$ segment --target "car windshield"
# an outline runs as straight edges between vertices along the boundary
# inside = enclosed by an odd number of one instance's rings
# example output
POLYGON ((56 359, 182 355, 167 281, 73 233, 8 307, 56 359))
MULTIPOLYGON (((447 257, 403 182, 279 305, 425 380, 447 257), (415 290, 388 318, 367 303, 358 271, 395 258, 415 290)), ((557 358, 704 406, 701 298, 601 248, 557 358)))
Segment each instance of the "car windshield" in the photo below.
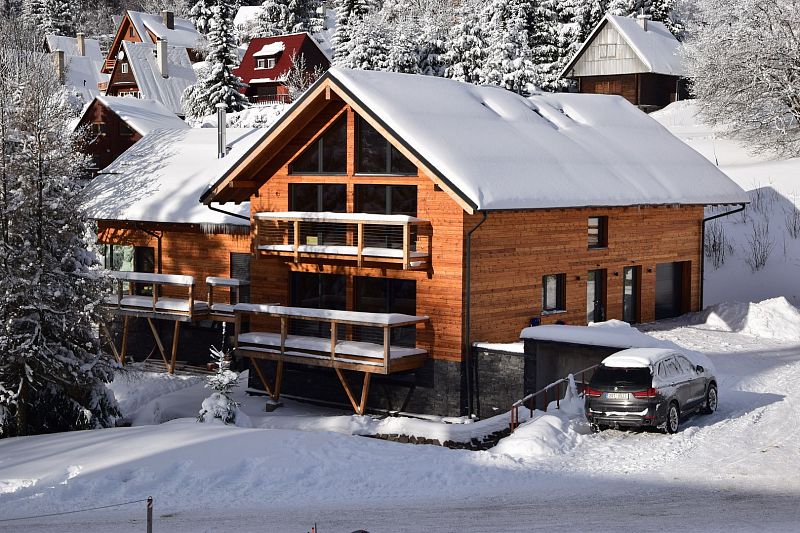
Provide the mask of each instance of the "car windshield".
POLYGON ((650 387, 651 383, 651 376, 650 369, 638 367, 634 368, 626 368, 608 367, 600 365, 591 380, 591 384, 595 386, 634 385, 639 385, 645 387, 650 387))

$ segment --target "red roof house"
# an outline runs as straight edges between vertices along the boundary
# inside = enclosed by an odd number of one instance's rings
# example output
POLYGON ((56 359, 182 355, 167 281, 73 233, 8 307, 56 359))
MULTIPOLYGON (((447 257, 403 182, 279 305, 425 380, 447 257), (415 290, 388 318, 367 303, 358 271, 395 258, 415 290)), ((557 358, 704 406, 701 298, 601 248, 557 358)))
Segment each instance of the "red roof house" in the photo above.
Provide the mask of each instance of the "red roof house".
POLYGON ((293 65, 293 57, 303 57, 305 61, 305 70, 311 75, 317 67, 326 72, 330 66, 330 61, 313 37, 307 33, 301 33, 253 39, 250 43, 241 64, 234 72, 248 86, 245 93, 252 103, 265 103, 288 102, 290 98, 288 89, 285 83, 285 77, 293 65))

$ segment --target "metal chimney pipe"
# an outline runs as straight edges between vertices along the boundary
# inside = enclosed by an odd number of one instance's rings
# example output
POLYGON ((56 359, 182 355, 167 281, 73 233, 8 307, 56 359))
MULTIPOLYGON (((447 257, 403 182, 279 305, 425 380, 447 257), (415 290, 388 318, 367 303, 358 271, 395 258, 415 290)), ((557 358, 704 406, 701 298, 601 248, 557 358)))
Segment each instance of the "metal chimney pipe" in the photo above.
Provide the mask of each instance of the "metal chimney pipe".
POLYGON ((226 104, 222 103, 219 103, 215 106, 217 110, 218 134, 218 158, 222 158, 226 156, 227 152, 226 129, 226 104))
POLYGON ((78 51, 79 56, 86 56, 85 41, 85 36, 83 32, 78 32, 76 36, 76 40, 78 51))
POLYGON ((165 39, 158 39, 156 45, 156 55, 157 65, 161 75, 164 78, 169 78, 168 61, 168 41, 165 39))

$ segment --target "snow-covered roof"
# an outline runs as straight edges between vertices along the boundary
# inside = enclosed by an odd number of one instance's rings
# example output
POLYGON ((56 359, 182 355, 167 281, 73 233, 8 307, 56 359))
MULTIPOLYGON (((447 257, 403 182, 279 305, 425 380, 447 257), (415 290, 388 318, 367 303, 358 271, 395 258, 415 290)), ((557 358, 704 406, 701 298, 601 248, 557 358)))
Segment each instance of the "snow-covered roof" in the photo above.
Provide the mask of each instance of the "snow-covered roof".
POLYGON ((674 345, 647 335, 634 328, 627 323, 617 320, 610 320, 605 322, 593 323, 587 326, 561 325, 545 325, 526 328, 521 331, 520 338, 525 339, 560 342, 576 344, 621 348, 670 348, 674 345))
POLYGON ((128 10, 127 13, 139 36, 146 42, 155 43, 151 36, 152 33, 157 39, 166 39, 171 46, 181 46, 187 48, 196 48, 201 37, 191 20, 174 17, 174 29, 169 29, 163 22, 161 14, 151 14, 128 10))
POLYGON ((156 57, 156 45, 144 43, 135 43, 124 41, 123 47, 140 92, 143 98, 158 101, 175 114, 183 115, 181 100, 182 94, 187 87, 196 83, 197 77, 190 61, 186 47, 167 45, 168 67, 168 78, 163 78, 158 67, 156 57))
POLYGON ((103 63, 102 58, 99 62, 92 57, 75 55, 66 57, 66 62, 65 85, 69 86, 82 94, 84 101, 89 101, 94 97, 100 94, 100 90, 97 84, 109 82, 110 75, 101 73, 100 69, 103 63))
MULTIPOLYGON (((112 111, 130 126, 134 130, 143 136, 157 129, 185 129, 190 127, 174 113, 155 100, 143 99, 128 97, 119 97, 101 95, 94 97, 97 101, 112 111)), ((89 109, 87 105, 85 112, 89 109)))
POLYGON ((663 358, 674 353, 674 350, 663 348, 632 348, 618 352, 607 357, 601 363, 606 366, 620 368, 649 368, 663 358))
MULTIPOLYGON (((49 34, 45 36, 48 49, 51 52, 58 50, 64 51, 66 56, 81 56, 79 50, 76 37, 72 37, 49 34)), ((85 55, 103 61, 103 55, 101 52, 99 41, 96 39, 84 38, 85 55)))
POLYGON ((680 76, 687 76, 687 69, 683 63, 681 53, 682 45, 668 29, 665 25, 660 22, 648 20, 646 31, 635 18, 607 14, 595 28, 578 51, 562 71, 561 76, 566 76, 605 24, 610 23, 628 43, 645 66, 653 73, 680 76))
POLYGON ((284 51, 285 47, 285 43, 283 41, 271 42, 273 43, 266 44, 258 51, 253 54, 254 57, 265 57, 274 56, 284 51))
POLYGON ((331 78, 413 152, 469 203, 479 210, 677 204, 728 204, 748 202, 747 194, 714 165, 620 96, 560 93, 538 94, 526 98, 500 88, 475 85, 429 76, 332 68, 321 80, 331 78))
MULTIPOLYGON (((219 178, 266 133, 266 129, 227 129, 229 151, 226 157, 217 159, 217 130, 213 128, 189 128, 178 130, 159 130, 151 132, 126 151, 93 180, 84 190, 84 210, 89 217, 98 220, 114 220, 168 223, 249 225, 249 221, 211 210, 198 200, 210 181, 219 178)), ((224 210, 249 217, 249 203, 237 205, 225 205, 224 210)))

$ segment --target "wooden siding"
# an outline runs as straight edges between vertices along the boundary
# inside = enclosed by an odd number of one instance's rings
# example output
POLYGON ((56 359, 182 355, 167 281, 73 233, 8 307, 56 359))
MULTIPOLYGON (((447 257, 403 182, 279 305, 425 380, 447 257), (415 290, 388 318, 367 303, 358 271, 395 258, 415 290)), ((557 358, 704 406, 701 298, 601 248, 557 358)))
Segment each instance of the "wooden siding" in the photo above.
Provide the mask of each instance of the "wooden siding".
POLYGON ((637 75, 629 74, 630 75, 584 77, 579 79, 579 90, 581 93, 617 95, 622 96, 631 103, 635 105, 639 104, 638 91, 637 75))
POLYGON ((139 87, 131 67, 126 58, 124 61, 117 61, 111 73, 106 92, 107 96, 122 96, 126 93, 135 92, 139 92, 139 87), (128 64, 128 73, 122 73, 122 64, 128 64))
MULTIPOLYGON (((230 277, 230 253, 250 253, 250 237, 246 235, 208 234, 188 226, 176 224, 172 225, 147 224, 140 227, 156 233, 162 230, 163 234, 161 241, 162 264, 161 273, 190 275, 194 277, 196 286, 195 299, 204 301, 207 297, 205 280, 207 276, 230 277)), ((152 247, 158 262, 158 241, 156 237, 130 223, 100 221, 98 225, 98 243, 105 244, 152 247)), ((227 302, 228 291, 215 291, 215 302, 227 302)), ((180 289, 174 294, 165 289, 164 295, 185 297, 185 289, 180 289)))
POLYGON ((688 95, 685 89, 685 84, 679 77, 659 74, 644 73, 642 74, 632 74, 579 77, 578 82, 579 92, 595 94, 613 94, 622 96, 632 104, 648 108, 661 108, 676 100, 676 95, 685 99, 688 95))
POLYGON ((648 72, 649 68, 640 60, 636 53, 614 26, 606 21, 603 27, 584 51, 569 73, 569 77, 619 75, 648 72), (608 49, 608 45, 612 46, 615 53, 610 56, 601 52, 608 49))
MULTIPOLYGON (((472 255, 472 341, 514 342, 532 317, 542 317, 542 323, 586 324, 586 283, 588 270, 607 269, 606 319, 622 319, 622 271, 625 266, 641 266, 641 322, 653 321, 655 316, 655 266, 660 263, 691 261, 689 310, 699 309, 702 207, 684 206, 680 207, 646 207, 498 212, 490 213, 486 222, 473 234, 472 255), (566 312, 541 316, 542 276, 566 273, 566 312), (591 216, 608 216, 608 248, 589 249, 587 245, 587 219, 591 216)), ((467 218, 467 226, 471 227, 481 219, 477 215, 467 218)))
POLYGON ((131 135, 122 135, 123 120, 99 101, 95 100, 80 121, 79 126, 90 128, 92 124, 102 124, 103 134, 95 136, 92 132, 88 134, 90 142, 83 146, 83 152, 93 157, 95 168, 102 169, 108 166, 126 150, 141 139, 141 135, 130 127, 131 135))
POLYGON ((462 310, 461 305, 462 276, 463 210, 443 191, 437 188, 428 176, 364 176, 355 174, 355 115, 342 101, 333 101, 311 120, 273 160, 276 169, 259 174, 270 177, 251 200, 251 211, 289 211, 289 183, 338 183, 347 185, 347 210, 353 213, 355 206, 355 184, 393 184, 416 185, 418 194, 417 216, 431 221, 433 233, 432 259, 433 269, 426 271, 405 271, 394 268, 361 268, 335 261, 307 261, 297 264, 277 257, 256 255, 251 267, 252 278, 251 297, 253 302, 289 303, 289 272, 294 271, 347 275, 347 307, 354 309, 353 278, 359 276, 396 278, 416 280, 416 314, 430 316, 430 323, 418 326, 417 338, 419 346, 429 351, 434 358, 458 361, 461 357, 462 310), (288 163, 306 147, 318 133, 323 131, 340 116, 343 111, 348 115, 348 152, 347 174, 342 176, 289 175, 288 163))

